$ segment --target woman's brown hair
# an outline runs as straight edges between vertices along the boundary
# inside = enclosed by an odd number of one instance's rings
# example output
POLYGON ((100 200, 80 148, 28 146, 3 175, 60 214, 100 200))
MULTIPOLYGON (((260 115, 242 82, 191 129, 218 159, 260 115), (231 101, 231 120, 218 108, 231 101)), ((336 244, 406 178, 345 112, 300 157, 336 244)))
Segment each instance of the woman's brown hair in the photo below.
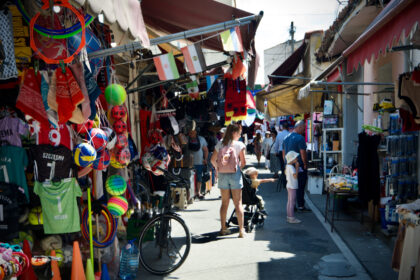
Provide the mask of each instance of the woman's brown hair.
POLYGON ((236 124, 230 124, 227 128, 222 141, 223 146, 227 146, 229 143, 233 141, 233 133, 241 131, 240 130, 240 126, 236 124))

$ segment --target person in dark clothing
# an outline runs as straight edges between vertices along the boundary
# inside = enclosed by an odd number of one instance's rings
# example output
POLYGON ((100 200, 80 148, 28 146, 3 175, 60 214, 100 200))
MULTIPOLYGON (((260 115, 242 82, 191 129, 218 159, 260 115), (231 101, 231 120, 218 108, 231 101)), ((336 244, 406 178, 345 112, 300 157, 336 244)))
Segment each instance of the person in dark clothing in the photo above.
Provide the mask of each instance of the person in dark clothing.
POLYGON ((377 149, 379 145, 381 140, 381 136, 377 135, 370 136, 363 132, 359 134, 359 141, 357 162, 358 174, 358 180, 359 196, 360 200, 366 203, 372 200, 375 205, 379 204, 380 196, 380 182, 379 159, 377 149))
POLYGON ((299 165, 300 167, 298 171, 298 187, 296 196, 297 198, 297 212, 310 212, 311 210, 305 207, 304 202, 304 193, 308 177, 307 172, 307 160, 306 143, 305 139, 302 135, 305 130, 305 123, 306 122, 302 121, 297 122, 293 131, 284 139, 283 144, 283 159, 289 151, 293 151, 299 154, 298 159, 299 165))

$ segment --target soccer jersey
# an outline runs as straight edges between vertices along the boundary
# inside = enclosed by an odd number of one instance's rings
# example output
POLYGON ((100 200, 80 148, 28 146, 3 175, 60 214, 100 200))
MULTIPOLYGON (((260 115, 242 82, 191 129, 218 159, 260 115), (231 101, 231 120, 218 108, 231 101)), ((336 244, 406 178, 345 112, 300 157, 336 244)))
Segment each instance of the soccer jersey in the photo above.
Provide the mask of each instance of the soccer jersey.
POLYGON ((34 192, 40 197, 43 216, 43 225, 45 234, 55 234, 68 233, 80 231, 80 218, 76 198, 81 196, 82 194, 80 187, 75 178, 68 178, 58 182, 49 182, 45 183, 35 182, 34 192))
POLYGON ((24 173, 25 168, 28 164, 28 160, 26 152, 23 148, 15 146, 0 146, 0 182, 12 183, 18 185, 24 189, 27 200, 29 202, 29 196, 26 179, 25 172, 24 173))
POLYGON ((55 147, 50 145, 42 145, 32 146, 30 149, 30 159, 34 164, 34 172, 35 180, 41 182, 52 180, 59 180, 72 177, 73 160, 72 153, 69 149, 64 146, 59 146, 55 147))
POLYGON ((2 237, 2 241, 7 241, 11 239, 16 237, 19 229, 19 225, 18 221, 20 214, 19 202, 21 202, 25 199, 24 190, 20 187, 16 185, 2 182, 0 185, 0 236, 2 237))
POLYGON ((14 117, 6 116, 0 120, 0 145, 9 145, 21 147, 22 145, 21 139, 21 135, 27 134, 28 130, 28 126, 21 119, 14 117))
POLYGON ((68 125, 64 124, 59 124, 57 129, 51 126, 49 130, 43 127, 40 127, 39 131, 36 135, 36 142, 38 145, 41 144, 47 144, 58 147, 56 146, 62 145, 66 147, 71 150, 72 150, 73 146, 70 128, 68 125))

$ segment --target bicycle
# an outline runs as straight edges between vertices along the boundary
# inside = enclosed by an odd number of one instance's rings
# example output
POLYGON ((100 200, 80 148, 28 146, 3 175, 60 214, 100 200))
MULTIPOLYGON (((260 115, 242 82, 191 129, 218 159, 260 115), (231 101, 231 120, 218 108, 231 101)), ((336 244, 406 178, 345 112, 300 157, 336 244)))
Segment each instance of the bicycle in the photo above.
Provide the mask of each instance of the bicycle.
POLYGON ((153 274, 160 275, 164 275, 172 272, 179 268, 185 261, 189 253, 191 245, 191 237, 190 232, 183 219, 176 213, 172 209, 171 187, 188 187, 188 182, 184 179, 172 174, 164 169, 158 168, 165 174, 163 174, 169 181, 167 185, 165 193, 162 200, 162 208, 161 212, 149 220, 144 226, 141 231, 139 240, 140 262, 145 269, 153 274))
POLYGON ((150 193, 148 188, 146 186, 149 184, 145 180, 147 177, 147 170, 143 168, 142 167, 140 163, 134 161, 128 165, 132 173, 130 177, 132 178, 129 182, 129 184, 133 192, 135 197, 137 200, 137 208, 140 208, 140 205, 144 202, 149 203, 150 201, 150 193))

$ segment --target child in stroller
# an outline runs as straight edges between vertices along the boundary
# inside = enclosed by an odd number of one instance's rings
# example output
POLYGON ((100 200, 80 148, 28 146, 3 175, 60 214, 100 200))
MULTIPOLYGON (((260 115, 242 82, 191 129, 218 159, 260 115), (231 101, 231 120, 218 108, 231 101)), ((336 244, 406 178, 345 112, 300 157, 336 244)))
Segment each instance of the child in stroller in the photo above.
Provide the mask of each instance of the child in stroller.
MULTIPOLYGON (((274 179, 263 179, 259 180, 257 179, 258 171, 254 168, 248 168, 242 175, 243 180, 242 197, 242 203, 245 207, 244 208, 244 227, 247 232, 251 232, 255 226, 263 226, 265 218, 267 214, 264 208, 264 202, 261 196, 256 194, 257 189, 259 184, 269 182, 274 182, 274 179), (253 185, 253 179, 254 181, 254 188, 253 185), (255 180, 259 181, 258 184, 255 180), (252 175, 247 175, 250 173, 252 175)), ((230 223, 237 224, 237 218, 235 214, 235 210, 234 209, 230 218, 227 223, 227 227, 229 227, 230 223)))
MULTIPOLYGON (((256 190, 257 190, 260 185, 260 184, 270 182, 275 182, 275 178, 265 179, 258 179, 258 171, 257 169, 253 167, 249 167, 245 172, 245 176, 249 177, 251 181, 251 187, 256 190)), ((257 204, 259 212, 265 216, 269 215, 266 213, 264 205, 266 205, 265 204, 263 199, 261 195, 255 195, 258 202, 257 204)))

